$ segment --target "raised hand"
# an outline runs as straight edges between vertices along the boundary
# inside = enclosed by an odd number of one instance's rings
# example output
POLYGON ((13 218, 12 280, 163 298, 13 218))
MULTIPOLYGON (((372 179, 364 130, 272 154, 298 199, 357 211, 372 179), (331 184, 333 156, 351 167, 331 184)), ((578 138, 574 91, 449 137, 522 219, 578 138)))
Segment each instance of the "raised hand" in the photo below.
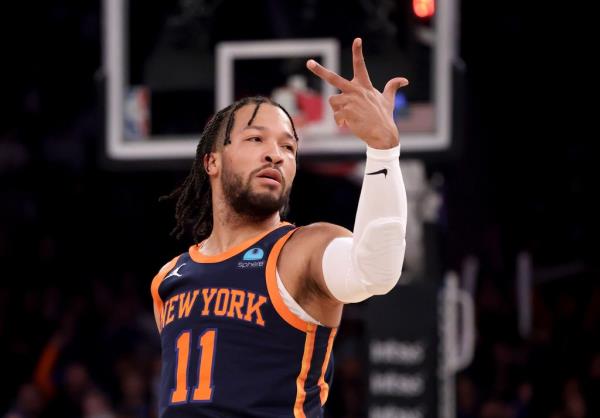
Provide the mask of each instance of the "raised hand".
POLYGON ((336 123, 340 126, 347 125, 354 135, 360 138, 372 148, 387 149, 399 144, 399 136, 393 116, 395 94, 398 89, 407 85, 409 81, 405 78, 397 77, 389 80, 382 93, 372 86, 362 52, 362 42, 361 38, 355 38, 352 46, 354 78, 350 81, 322 66, 313 60, 307 60, 307 68, 316 75, 342 92, 330 97, 329 102, 333 110, 336 123))

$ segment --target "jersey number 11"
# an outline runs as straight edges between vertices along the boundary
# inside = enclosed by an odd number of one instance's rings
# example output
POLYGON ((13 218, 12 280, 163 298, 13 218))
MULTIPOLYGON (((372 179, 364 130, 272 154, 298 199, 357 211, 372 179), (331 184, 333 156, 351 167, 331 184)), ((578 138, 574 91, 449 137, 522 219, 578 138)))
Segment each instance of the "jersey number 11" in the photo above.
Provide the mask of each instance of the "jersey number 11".
MULTIPOLYGON (((216 329, 206 329, 201 335, 199 339, 200 357, 200 364, 198 370, 198 377, 196 386, 194 386, 192 396, 190 401, 210 401, 212 398, 212 373, 214 358, 214 350, 216 335, 216 329)), ((188 402, 189 387, 187 382, 190 350, 191 330, 186 330, 179 335, 176 342, 176 385, 171 394, 171 404, 188 402)))

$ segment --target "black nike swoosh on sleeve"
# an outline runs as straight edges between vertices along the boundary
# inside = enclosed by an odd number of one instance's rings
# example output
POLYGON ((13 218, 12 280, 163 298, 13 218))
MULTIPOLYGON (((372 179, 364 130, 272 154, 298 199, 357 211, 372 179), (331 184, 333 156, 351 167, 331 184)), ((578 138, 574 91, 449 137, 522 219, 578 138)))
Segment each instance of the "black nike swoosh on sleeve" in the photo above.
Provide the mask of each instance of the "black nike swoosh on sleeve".
POLYGON ((387 172, 388 172, 387 168, 383 168, 383 169, 369 173, 367 173, 367 175, 371 175, 384 174, 384 177, 387 177, 387 172))

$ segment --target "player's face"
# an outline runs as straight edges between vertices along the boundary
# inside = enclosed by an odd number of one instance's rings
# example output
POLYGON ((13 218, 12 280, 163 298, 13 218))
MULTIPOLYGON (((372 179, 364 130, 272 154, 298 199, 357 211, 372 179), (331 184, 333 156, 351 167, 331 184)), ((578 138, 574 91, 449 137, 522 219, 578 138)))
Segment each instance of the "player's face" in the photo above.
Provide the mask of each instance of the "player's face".
POLYGON ((235 115, 235 121, 230 137, 231 143, 223 148, 223 157, 221 181, 224 194, 227 200, 236 212, 253 217, 267 217, 278 211, 287 204, 296 169, 297 142, 294 137, 291 122, 285 113, 278 107, 263 102, 260 106, 252 123, 248 125, 257 104, 249 104, 239 109, 235 115))

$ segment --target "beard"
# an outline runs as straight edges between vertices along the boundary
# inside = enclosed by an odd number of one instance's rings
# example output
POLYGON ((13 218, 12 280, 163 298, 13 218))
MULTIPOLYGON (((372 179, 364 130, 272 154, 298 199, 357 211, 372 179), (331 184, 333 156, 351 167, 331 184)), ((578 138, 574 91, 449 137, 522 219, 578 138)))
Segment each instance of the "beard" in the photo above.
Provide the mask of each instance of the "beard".
POLYGON ((262 193, 252 190, 251 181, 258 172, 266 167, 262 167, 250 173, 246 182, 244 182, 242 176, 234 172, 224 165, 223 167, 222 186, 225 199, 234 210, 238 214, 243 217, 255 220, 262 220, 268 218, 278 211, 283 218, 288 210, 290 189, 286 188, 286 183, 282 175, 281 186, 281 192, 277 195, 274 193, 264 192, 262 193))

